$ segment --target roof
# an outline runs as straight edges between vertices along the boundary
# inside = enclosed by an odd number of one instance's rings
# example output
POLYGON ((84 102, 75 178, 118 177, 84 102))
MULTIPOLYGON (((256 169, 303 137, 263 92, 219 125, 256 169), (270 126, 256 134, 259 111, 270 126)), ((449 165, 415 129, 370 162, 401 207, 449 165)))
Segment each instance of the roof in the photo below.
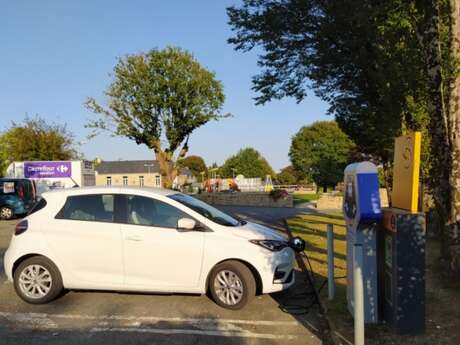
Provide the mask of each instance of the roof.
POLYGON ((180 168, 179 170, 179 174, 182 175, 189 177, 193 177, 194 176, 192 171, 187 167, 183 167, 185 168, 180 168))
POLYGON ((95 171, 99 174, 137 174, 142 173, 146 174, 150 172, 151 173, 160 173, 160 167, 158 161, 154 160, 128 160, 126 161, 103 161, 99 164, 94 167, 95 171))

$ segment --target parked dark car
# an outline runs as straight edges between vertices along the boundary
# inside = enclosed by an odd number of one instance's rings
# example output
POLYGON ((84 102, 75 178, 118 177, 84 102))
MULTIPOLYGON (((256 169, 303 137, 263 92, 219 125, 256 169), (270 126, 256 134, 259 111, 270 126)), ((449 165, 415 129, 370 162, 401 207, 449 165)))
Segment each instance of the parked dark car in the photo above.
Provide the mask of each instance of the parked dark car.
POLYGON ((32 208, 36 201, 36 190, 34 181, 28 179, 12 178, 0 178, 0 219, 5 220, 11 219, 14 217, 25 215, 32 208))

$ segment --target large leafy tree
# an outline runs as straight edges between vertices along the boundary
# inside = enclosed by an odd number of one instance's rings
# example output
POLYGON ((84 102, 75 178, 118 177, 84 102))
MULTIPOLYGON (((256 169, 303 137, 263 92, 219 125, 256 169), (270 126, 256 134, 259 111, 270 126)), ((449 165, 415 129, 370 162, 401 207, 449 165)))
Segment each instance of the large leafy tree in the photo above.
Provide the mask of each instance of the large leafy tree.
POLYGON ((190 155, 192 156, 187 156, 187 157, 178 161, 178 166, 182 167, 186 167, 189 168, 195 177, 199 177, 202 173, 207 175, 207 167, 203 158, 199 156, 195 155, 190 155))
POLYGON ((75 144, 74 135, 63 125, 52 123, 48 123, 43 119, 38 117, 32 118, 27 118, 21 123, 13 122, 10 128, 0 135, 0 158, 1 168, 3 173, 9 163, 16 161, 55 160, 67 160, 80 157, 75 148, 75 144))
POLYGON ((335 116, 339 125, 356 143, 362 152, 371 155, 375 161, 386 163, 391 160, 394 137, 402 132, 403 128, 421 129, 426 121, 426 106, 424 89, 420 87, 425 81, 420 79, 422 56, 414 31, 419 30, 412 18, 420 16, 412 1, 399 0, 378 2, 369 0, 331 1, 313 0, 309 1, 293 0, 280 1, 266 0, 255 1, 245 0, 242 6, 228 8, 230 23, 235 34, 229 40, 237 50, 248 51, 258 46, 263 48, 258 60, 263 71, 253 79, 253 89, 258 92, 255 103, 260 104, 284 97, 294 97, 299 103, 306 97, 309 88, 330 104, 329 112, 335 116))
POLYGON ((241 174, 248 178, 259 177, 264 178, 268 175, 274 176, 274 172, 273 170, 265 158, 256 150, 252 148, 243 148, 236 154, 232 156, 227 159, 219 170, 220 174, 224 177, 230 177, 241 174))
POLYGON ((340 127, 356 142, 360 151, 384 166, 388 177, 392 158, 394 137, 411 130, 421 130, 423 134, 422 149, 422 178, 434 198, 443 228, 443 254, 460 272, 460 183, 458 127, 460 122, 458 61, 459 57, 459 2, 455 0, 436 0, 432 1, 400 0, 377 1, 363 0, 336 1, 332 0, 258 0, 243 0, 243 5, 230 7, 228 13, 234 36, 229 40, 237 50, 247 51, 257 47, 263 48, 258 60, 263 71, 254 78, 254 88, 258 93, 256 103, 264 103, 272 99, 290 96, 300 101, 305 98, 310 87, 331 105, 330 113, 334 115, 340 127))
POLYGON ((293 137, 289 155, 294 168, 306 176, 310 176, 317 185, 323 187, 325 191, 329 186, 334 187, 339 181, 343 180, 343 171, 345 167, 349 162, 354 148, 354 144, 350 139, 338 126, 334 121, 323 121, 316 122, 309 126, 302 127, 297 134, 293 137))
POLYGON ((107 130, 115 135, 127 137, 154 150, 156 158, 159 162, 166 186, 170 187, 177 174, 176 159, 185 157, 188 149, 188 138, 194 130, 209 122, 227 116, 221 113, 224 101, 223 84, 216 79, 214 74, 200 65, 190 53, 174 47, 169 47, 163 50, 153 49, 144 54, 129 55, 120 59, 114 69, 113 81, 105 91, 108 101, 107 107, 99 105, 94 98, 89 98, 86 103, 87 107, 98 115, 97 119, 89 122, 87 126, 94 129, 96 134, 99 130, 107 130))

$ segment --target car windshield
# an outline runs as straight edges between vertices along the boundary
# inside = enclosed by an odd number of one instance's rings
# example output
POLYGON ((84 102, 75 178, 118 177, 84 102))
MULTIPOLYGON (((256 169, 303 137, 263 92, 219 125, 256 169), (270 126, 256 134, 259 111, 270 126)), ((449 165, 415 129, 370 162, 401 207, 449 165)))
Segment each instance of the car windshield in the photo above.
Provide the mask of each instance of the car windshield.
POLYGON ((228 226, 236 226, 240 225, 244 223, 205 203, 205 202, 184 194, 176 193, 178 194, 169 195, 168 197, 190 208, 210 220, 221 225, 228 226))

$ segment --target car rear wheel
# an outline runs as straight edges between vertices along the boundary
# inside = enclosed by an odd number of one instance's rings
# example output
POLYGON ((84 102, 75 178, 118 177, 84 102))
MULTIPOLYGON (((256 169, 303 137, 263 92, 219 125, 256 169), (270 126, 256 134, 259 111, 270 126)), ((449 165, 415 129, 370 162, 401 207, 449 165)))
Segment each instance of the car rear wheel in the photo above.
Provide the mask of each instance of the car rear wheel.
POLYGON ((9 220, 13 218, 14 214, 12 209, 6 206, 2 206, 0 209, 0 219, 5 220, 9 220))
POLYGON ((34 256, 22 262, 14 272, 14 283, 15 289, 19 297, 25 301, 32 304, 41 304, 49 302, 56 298, 63 289, 61 276, 56 266, 49 260, 40 256, 34 256))
POLYGON ((209 282, 209 289, 213 299, 218 305, 228 309, 237 310, 242 308, 255 296, 256 290, 256 283, 253 275, 249 268, 242 263, 237 261, 227 261, 216 266, 212 271, 209 282))

